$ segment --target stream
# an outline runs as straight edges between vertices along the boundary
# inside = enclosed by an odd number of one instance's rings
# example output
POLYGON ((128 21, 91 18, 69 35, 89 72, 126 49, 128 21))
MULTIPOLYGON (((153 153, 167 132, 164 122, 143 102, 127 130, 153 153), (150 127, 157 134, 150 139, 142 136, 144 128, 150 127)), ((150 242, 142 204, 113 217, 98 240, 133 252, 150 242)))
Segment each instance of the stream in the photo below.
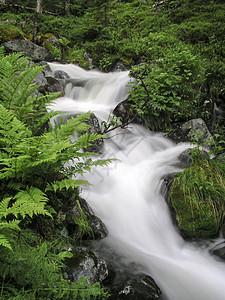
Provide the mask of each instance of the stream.
MULTIPOLYGON (((105 224, 108 230, 108 236, 103 241, 104 246, 120 254, 128 265, 133 263, 138 266, 138 270, 134 268, 134 273, 139 271, 153 277, 163 294, 163 299, 174 300, 225 300, 225 264, 208 253, 207 247, 200 247, 183 240, 173 222, 167 205, 164 198, 165 188, 163 178, 168 174, 181 171, 178 162, 178 157, 190 145, 186 143, 176 144, 165 138, 163 134, 150 132, 140 125, 131 124, 125 129, 119 128, 110 132, 104 142, 104 147, 101 158, 117 158, 107 167, 97 167, 90 173, 85 174, 85 178, 94 186, 83 188, 81 196, 87 200, 96 214, 105 224)), ((126 99, 129 89, 127 85, 130 81, 129 72, 103 73, 96 71, 86 71, 74 65, 63 65, 51 63, 50 67, 54 73, 58 70, 66 72, 69 76, 65 90, 65 96, 56 99, 50 109, 76 115, 76 114, 90 111, 94 112, 100 123, 108 120, 109 116, 120 102, 126 99)))

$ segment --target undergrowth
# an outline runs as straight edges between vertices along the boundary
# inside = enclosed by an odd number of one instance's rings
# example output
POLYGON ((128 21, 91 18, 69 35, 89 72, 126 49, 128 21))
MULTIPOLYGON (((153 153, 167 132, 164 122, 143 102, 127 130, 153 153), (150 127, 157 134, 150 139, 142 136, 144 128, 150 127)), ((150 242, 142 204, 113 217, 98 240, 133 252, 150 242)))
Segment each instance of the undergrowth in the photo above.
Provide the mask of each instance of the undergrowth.
MULTIPOLYGON (((63 274, 65 267, 64 260, 69 259, 72 255, 67 249, 68 241, 64 240, 64 246, 62 243, 57 246, 59 239, 56 228, 60 211, 68 201, 70 206, 74 205, 78 199, 79 186, 89 184, 86 180, 72 179, 72 177, 90 170, 92 166, 103 166, 111 162, 108 160, 93 160, 89 157, 92 153, 81 150, 89 147, 96 140, 103 136, 96 134, 86 134, 89 127, 85 122, 91 113, 78 116, 69 120, 64 124, 52 128, 49 121, 55 113, 47 112, 46 107, 59 94, 49 94, 43 95, 39 93, 35 78, 44 68, 34 64, 20 54, 12 54, 5 56, 2 48, 0 48, 0 267, 1 271, 0 278, 0 299, 92 299, 98 297, 107 298, 107 295, 98 283, 91 286, 86 283, 85 279, 75 283, 69 282, 63 278, 63 274), (76 142, 70 138, 73 134, 77 135, 76 142)), ((81 231, 79 238, 88 230, 85 214, 81 214, 80 219, 76 221, 80 226, 81 231)))

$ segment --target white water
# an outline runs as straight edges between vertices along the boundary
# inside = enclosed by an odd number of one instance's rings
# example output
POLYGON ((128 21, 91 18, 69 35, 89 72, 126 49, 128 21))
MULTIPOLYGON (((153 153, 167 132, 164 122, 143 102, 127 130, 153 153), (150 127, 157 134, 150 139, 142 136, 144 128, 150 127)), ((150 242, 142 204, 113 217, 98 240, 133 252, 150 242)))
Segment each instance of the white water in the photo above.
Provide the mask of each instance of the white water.
MULTIPOLYGON (((99 168, 84 177, 94 185, 89 190, 83 191, 83 195, 91 205, 97 216, 101 218, 108 228, 109 234, 105 240, 105 244, 123 255, 129 262, 135 262, 141 266, 142 271, 152 276, 169 300, 225 300, 225 264, 215 259, 204 250, 188 243, 184 242, 172 223, 167 205, 163 197, 163 182, 162 177, 167 174, 179 171, 176 165, 179 154, 189 146, 185 144, 175 145, 159 134, 154 134, 137 125, 133 125, 125 130, 118 129, 111 132, 111 137, 105 141, 103 158, 117 158, 121 161, 114 162, 107 168, 99 168)), ((94 111, 99 120, 107 120, 109 114, 117 104, 126 98, 127 90, 126 86, 129 81, 128 72, 105 74, 94 71, 86 71, 71 65, 64 65, 50 64, 52 70, 62 70, 66 72, 73 78, 82 79, 86 84, 82 87, 72 87, 70 83, 66 89, 66 95, 56 100, 52 109, 71 113, 78 112, 94 111)))

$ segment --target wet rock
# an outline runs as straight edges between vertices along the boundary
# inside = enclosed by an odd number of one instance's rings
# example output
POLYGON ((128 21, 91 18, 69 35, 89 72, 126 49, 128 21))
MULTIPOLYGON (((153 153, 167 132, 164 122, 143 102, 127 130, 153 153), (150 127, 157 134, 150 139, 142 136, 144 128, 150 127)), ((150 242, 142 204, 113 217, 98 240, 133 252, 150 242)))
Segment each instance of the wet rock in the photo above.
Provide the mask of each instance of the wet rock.
POLYGON ((168 206, 172 220, 174 224, 174 225, 178 227, 178 225, 176 213, 175 209, 173 207, 169 193, 171 187, 175 174, 168 174, 163 178, 165 186, 161 187, 164 189, 162 192, 164 194, 164 198, 168 206))
POLYGON ((97 257, 95 253, 84 247, 78 247, 73 250, 73 257, 67 261, 68 269, 66 273, 66 278, 71 281, 75 282, 88 276, 87 283, 92 284, 99 282, 101 283, 109 281, 110 282, 112 281, 115 275, 112 269, 111 265, 104 260, 97 257))
POLYGON ((85 239, 101 239, 106 237, 107 235, 107 229, 103 222, 102 223, 101 219, 94 215, 94 213, 89 205, 85 199, 80 198, 78 203, 74 206, 74 208, 66 213, 66 227, 68 230, 69 236, 74 236, 76 240, 76 238, 79 234, 79 229, 76 222, 75 218, 79 220, 83 217, 86 221, 86 225, 89 226, 89 230, 87 227, 87 232, 83 232, 83 234, 82 238, 85 239))
POLYGON ((57 70, 53 72, 53 74, 54 78, 59 79, 64 79, 64 80, 69 78, 69 75, 65 72, 61 70, 57 70))
POLYGON ((64 94, 65 84, 65 80, 70 77, 68 75, 66 72, 60 70, 52 71, 48 64, 47 66, 45 62, 42 62, 43 64, 45 63, 45 70, 44 68, 45 74, 45 78, 47 82, 47 85, 44 86, 45 92, 53 93, 56 92, 61 92, 63 96, 64 94))
POLYGON ((152 300, 159 299, 161 294, 161 292, 159 288, 156 284, 153 278, 147 275, 143 274, 137 274, 139 275, 135 275, 130 279, 125 281, 117 285, 112 286, 111 289, 110 293, 111 295, 109 299, 112 300, 121 300, 125 299, 134 300, 152 300))
POLYGON ((60 79, 56 79, 56 78, 51 76, 47 76, 45 77, 48 85, 46 86, 45 87, 45 91, 51 93, 57 92, 61 92, 63 96, 64 94, 64 90, 65 86, 64 81, 60 79))
MULTIPOLYGON (((99 123, 99 122, 96 116, 92 113, 86 123, 92 127, 87 131, 90 134, 94 133, 99 134, 101 134, 101 129, 99 123)), ((87 148, 86 147, 86 151, 92 152, 100 154, 102 153, 103 143, 103 139, 101 138, 97 140, 92 145, 87 148)))
POLYGON ((225 241, 224 241, 221 243, 217 244, 214 248, 210 250, 211 253, 217 256, 223 260, 225 260, 225 241))
POLYGON ((44 60, 49 61, 53 60, 52 59, 51 56, 49 52, 46 48, 42 47, 39 46, 28 40, 24 40, 16 39, 11 41, 10 41, 3 44, 4 47, 7 52, 22 52, 27 56, 31 58, 34 62, 39 62, 44 60))

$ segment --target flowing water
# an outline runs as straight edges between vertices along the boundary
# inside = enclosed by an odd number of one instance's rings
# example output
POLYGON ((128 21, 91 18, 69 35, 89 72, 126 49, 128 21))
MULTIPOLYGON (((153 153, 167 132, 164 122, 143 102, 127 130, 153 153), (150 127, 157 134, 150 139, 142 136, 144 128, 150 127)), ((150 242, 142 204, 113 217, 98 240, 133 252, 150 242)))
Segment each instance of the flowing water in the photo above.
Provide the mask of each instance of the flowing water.
MULTIPOLYGON (((163 196, 164 192, 163 177, 168 174, 180 171, 178 167, 178 157, 189 145, 182 143, 177 145, 169 141, 160 134, 150 132, 138 125, 132 124, 126 129, 118 129, 111 132, 104 145, 103 158, 118 158, 108 167, 98 168, 84 177, 94 185, 87 190, 83 189, 83 196, 90 204, 95 212, 107 226, 109 232, 108 236, 104 241, 105 245, 119 253, 126 258, 127 263, 132 262, 138 264, 139 270, 153 277, 165 295, 163 299, 176 300, 225 300, 225 264, 209 255, 207 249, 198 247, 184 241, 180 236, 172 222, 168 208, 163 196)), ((63 70, 70 76, 71 80, 67 80, 65 96, 57 99, 51 109, 74 114, 92 110, 100 121, 106 120, 117 104, 127 98, 129 78, 128 72, 122 72, 105 74, 95 71, 85 71, 73 65, 50 64, 52 71, 63 70)))

